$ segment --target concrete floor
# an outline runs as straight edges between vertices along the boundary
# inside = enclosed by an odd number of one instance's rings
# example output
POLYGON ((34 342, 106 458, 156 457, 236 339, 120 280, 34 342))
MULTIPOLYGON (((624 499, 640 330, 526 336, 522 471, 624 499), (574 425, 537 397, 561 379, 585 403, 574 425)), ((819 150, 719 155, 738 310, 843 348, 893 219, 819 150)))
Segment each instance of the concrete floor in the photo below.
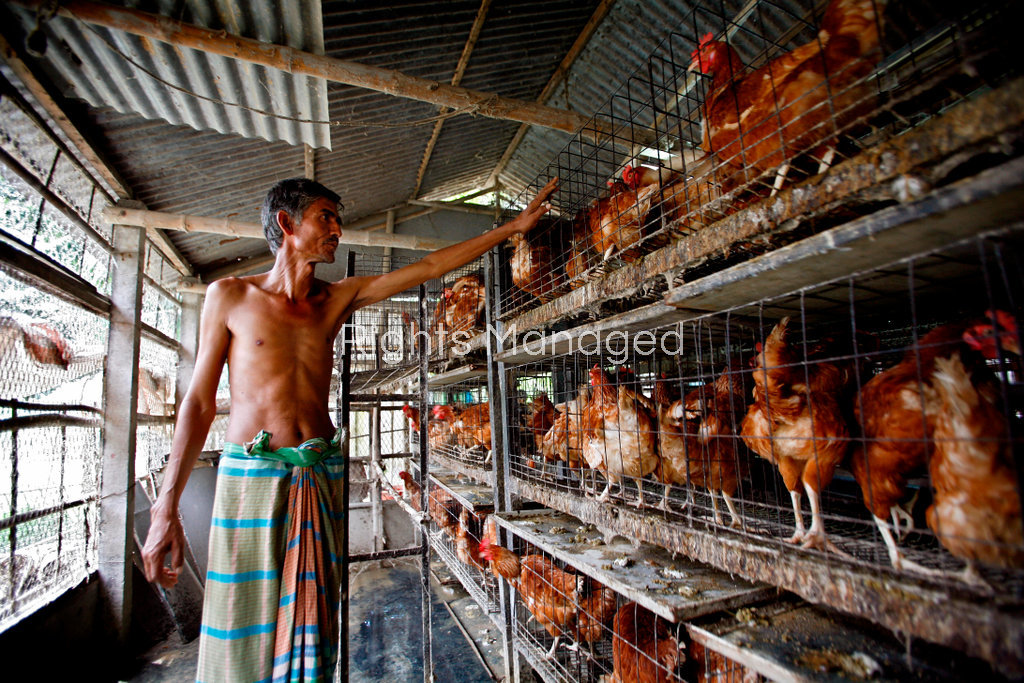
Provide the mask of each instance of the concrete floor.
MULTIPOLYGON (((350 663, 349 680, 353 682, 388 681, 422 681, 421 604, 418 561, 400 560, 387 567, 365 566, 354 569, 350 579, 350 663)), ((443 564, 435 563, 436 578, 432 582, 432 639, 435 680, 441 683, 489 683, 504 677, 500 635, 495 626, 457 582, 449 580, 443 564), (479 658, 442 603, 447 602, 477 643, 479 658)), ((185 683, 193 680, 198 652, 198 639, 183 645, 174 633, 168 640, 151 649, 139 674, 130 679, 130 683, 185 683)))

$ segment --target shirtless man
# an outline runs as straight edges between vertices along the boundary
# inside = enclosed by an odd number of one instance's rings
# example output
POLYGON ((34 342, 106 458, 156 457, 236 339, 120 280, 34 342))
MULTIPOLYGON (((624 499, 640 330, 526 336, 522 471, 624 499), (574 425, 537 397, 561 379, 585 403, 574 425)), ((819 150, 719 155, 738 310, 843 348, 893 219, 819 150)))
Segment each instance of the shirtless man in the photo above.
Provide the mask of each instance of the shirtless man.
MULTIPOLYGON (((225 360, 230 368, 231 411, 225 439, 242 467, 257 467, 249 456, 288 454, 337 455, 336 443, 326 441, 335 433, 328 407, 334 339, 355 310, 380 301, 472 261, 514 234, 527 233, 550 208, 547 200, 557 188, 557 179, 549 182, 517 218, 482 235, 432 253, 412 265, 377 276, 352 277, 331 283, 314 278, 316 263, 333 263, 342 232, 336 194, 311 180, 291 179, 272 187, 263 208, 264 229, 276 260, 271 271, 259 275, 218 280, 209 286, 202 314, 199 346, 193 377, 181 405, 161 492, 151 511, 151 525, 142 554, 146 578, 167 588, 174 586, 184 562, 184 534, 178 512, 179 500, 216 414, 216 389, 225 360)), ((248 505, 265 494, 252 490, 238 495, 227 513, 221 502, 223 472, 219 472, 211 544, 211 575, 221 576, 214 564, 217 527, 233 527, 230 516, 249 518, 248 505)), ((226 659, 207 671, 207 681, 269 676, 265 669, 234 673, 229 670, 256 647, 263 650, 272 646, 272 637, 245 651, 208 649, 209 658, 226 659)), ((214 598, 209 574, 201 638, 250 636, 250 631, 207 626, 211 600, 235 602, 248 600, 235 594, 214 598)), ((271 629, 281 619, 265 609, 262 617, 253 617, 250 630, 271 629)), ((232 569, 245 563, 237 556, 247 552, 232 538, 232 553, 223 566, 232 569)), ((250 478, 254 481, 292 470, 282 462, 272 462, 273 470, 250 478)), ((344 475, 344 462, 337 462, 318 486, 344 475)), ((276 679, 282 655, 274 652, 272 664, 276 679)), ((284 549, 267 550, 280 566, 284 549)), ((275 526, 280 522, 267 513, 264 526, 275 526)), ((201 641, 200 675, 203 670, 205 640, 201 641)), ((339 558, 345 550, 333 548, 328 557, 339 558)), ((247 607, 232 603, 229 610, 237 612, 247 607)), ((233 574, 225 583, 244 581, 233 574)))

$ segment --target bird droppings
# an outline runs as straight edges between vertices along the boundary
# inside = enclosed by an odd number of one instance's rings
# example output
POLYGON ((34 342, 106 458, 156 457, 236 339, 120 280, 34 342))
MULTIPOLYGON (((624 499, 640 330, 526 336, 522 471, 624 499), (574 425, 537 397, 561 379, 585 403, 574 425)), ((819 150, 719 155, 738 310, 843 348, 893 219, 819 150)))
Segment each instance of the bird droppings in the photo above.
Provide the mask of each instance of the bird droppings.
POLYGON ((823 673, 840 673, 848 677, 861 680, 867 680, 876 678, 882 674, 882 667, 870 656, 861 652, 848 653, 830 649, 820 649, 803 654, 798 661, 802 665, 816 672, 823 673))

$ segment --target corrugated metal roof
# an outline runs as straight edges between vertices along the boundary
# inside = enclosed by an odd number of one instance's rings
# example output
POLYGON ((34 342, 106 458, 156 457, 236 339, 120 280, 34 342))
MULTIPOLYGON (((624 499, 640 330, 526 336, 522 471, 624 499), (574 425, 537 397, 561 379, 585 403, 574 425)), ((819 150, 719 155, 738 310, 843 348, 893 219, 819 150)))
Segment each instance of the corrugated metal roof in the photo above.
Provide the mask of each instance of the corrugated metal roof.
MULTIPOLYGON (((46 58, 59 77, 75 94, 95 107, 110 107, 123 113, 134 112, 146 118, 247 137, 330 148, 326 80, 285 72, 143 38, 57 16, 48 23, 51 46, 46 58)), ((123 5, 133 7, 144 4, 146 10, 212 29, 320 54, 324 53, 320 3, 315 0, 291 0, 283 4, 272 0, 157 0, 153 4, 130 0, 123 5)), ((34 12, 20 9, 27 26, 34 18, 34 12)))
MULTIPOLYGON (((417 176, 440 109, 433 105, 332 82, 325 87, 331 149, 316 150, 315 177, 341 194, 348 223, 404 204, 411 198, 439 199, 484 188, 521 126, 516 122, 461 115, 446 119, 417 192, 417 176)), ((82 113, 88 127, 98 133, 101 147, 138 198, 153 210, 257 221, 265 190, 277 180, 303 174, 304 162, 300 134, 274 142, 217 132, 212 125, 200 130, 143 116, 120 104, 116 96, 146 91, 138 74, 122 84, 104 73, 93 79, 101 104, 82 113)), ((312 26, 322 19, 321 45, 326 55, 450 84, 480 7, 480 0, 444 2, 417 0, 386 4, 368 0, 328 0, 313 23, 289 24, 284 2, 261 1, 255 9, 236 0, 218 0, 205 15, 177 14, 179 18, 258 36, 258 31, 279 28, 278 41, 314 39, 312 26)), ((747 5, 755 10, 745 19, 766 33, 779 35, 793 22, 784 15, 803 16, 815 0, 774 0, 770 3, 717 2, 712 12, 680 0, 617 0, 545 104, 590 116, 606 107, 611 97, 675 29, 683 37, 674 48, 687 60, 696 36, 721 29, 747 5)), ((535 102, 600 4, 598 0, 493 0, 460 84, 466 88, 535 102)), ((498 177, 505 191, 517 195, 542 173, 574 137, 566 133, 532 126, 498 177)), ((173 233, 170 238, 201 274, 228 263, 269 253, 259 240, 232 240, 212 235, 173 233)), ((177 59, 167 77, 209 82, 211 73, 225 74, 228 67, 177 59)), ((246 67, 234 63, 231 79, 216 81, 217 92, 230 99, 247 89, 235 71, 246 67)), ((731 39, 746 59, 765 48, 741 30, 731 39)), ((66 53, 53 41, 43 65, 56 74, 66 53)), ((176 0, 154 0, 148 6, 170 15, 176 0)), ((32 27, 33 15, 21 12, 22 32, 32 27)), ((206 115, 205 107, 192 102, 185 109, 206 115)), ((150 46, 155 55, 174 49, 150 46)), ((213 118, 229 121, 226 109, 213 118)), ((187 9, 202 2, 182 0, 187 9)), ((79 37, 92 33, 78 26, 79 37)), ((117 45, 130 40, 120 34, 117 45)))

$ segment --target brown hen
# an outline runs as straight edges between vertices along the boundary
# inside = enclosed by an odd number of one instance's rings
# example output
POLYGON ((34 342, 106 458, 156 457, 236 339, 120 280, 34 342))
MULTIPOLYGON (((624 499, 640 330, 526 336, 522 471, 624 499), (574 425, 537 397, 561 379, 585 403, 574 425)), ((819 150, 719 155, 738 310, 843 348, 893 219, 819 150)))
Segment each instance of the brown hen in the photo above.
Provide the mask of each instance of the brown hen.
POLYGON ((967 323, 955 323, 937 327, 923 336, 915 347, 908 348, 901 362, 874 377, 863 386, 854 403, 854 413, 861 427, 864 440, 851 454, 850 468, 861 489, 865 505, 870 510, 887 548, 892 565, 898 569, 908 569, 924 573, 932 572, 903 557, 892 531, 898 536, 914 526, 911 511, 916 494, 908 501, 908 479, 916 473, 923 473, 933 450, 931 420, 926 416, 924 391, 931 385, 936 360, 962 352, 973 368, 980 368, 981 356, 974 353, 963 340, 967 323))
POLYGON ((726 42, 716 40, 708 33, 693 54, 689 70, 708 74, 711 79, 703 113, 703 150, 716 156, 732 184, 754 179, 770 169, 778 168, 771 194, 780 190, 794 156, 810 151, 819 164, 819 174, 833 162, 838 134, 874 107, 874 88, 868 79, 879 59, 879 29, 882 17, 875 10, 884 6, 886 0, 833 0, 826 9, 817 35, 809 42, 772 59, 754 71, 748 71, 734 49, 726 42))
POLYGON ((742 424, 741 435, 748 448, 777 466, 790 493, 795 517, 795 531, 788 541, 810 548, 824 548, 843 554, 827 537, 820 508, 820 493, 831 481, 836 469, 845 456, 849 441, 849 429, 841 409, 839 397, 846 385, 848 372, 834 363, 821 361, 805 366, 799 363, 800 355, 786 340, 789 317, 781 320, 769 334, 756 360, 754 372, 754 403, 750 406, 742 424), (811 509, 812 524, 805 530, 801 510, 801 488, 806 492, 811 509))
POLYGON ((985 585, 977 572, 976 563, 1018 569, 1024 566, 1024 528, 1022 524, 1019 478, 1015 463, 1008 421, 1000 407, 998 385, 985 382, 976 384, 958 354, 954 353, 950 358, 936 358, 932 386, 934 392, 928 403, 928 413, 933 421, 934 451, 930 457, 929 468, 934 495, 926 514, 927 523, 947 551, 968 563, 962 577, 968 582, 985 585))
POLYGON ((612 483, 619 483, 621 490, 624 477, 635 478, 639 493, 637 507, 643 507, 643 487, 641 478, 651 474, 658 466, 656 421, 645 405, 650 401, 623 385, 615 389, 603 370, 596 365, 590 372, 592 393, 582 412, 583 456, 590 467, 602 471, 608 479, 607 487, 598 497, 599 502, 608 502, 612 483))
POLYGON ((682 647, 671 626, 667 621, 634 602, 630 602, 623 605, 615 615, 613 623, 613 640, 612 649, 614 669, 609 683, 676 683, 680 680, 675 676, 675 670, 686 657, 681 651, 682 647))
POLYGON ((699 486, 708 490, 711 496, 714 519, 717 524, 723 523, 718 507, 717 492, 721 493, 731 516, 730 527, 741 527, 741 520, 734 503, 742 468, 735 431, 744 407, 741 383, 738 376, 724 371, 714 382, 690 391, 683 400, 661 410, 659 417, 661 435, 662 481, 666 484, 665 497, 666 504, 671 484, 686 485, 690 500, 690 486, 699 486))

